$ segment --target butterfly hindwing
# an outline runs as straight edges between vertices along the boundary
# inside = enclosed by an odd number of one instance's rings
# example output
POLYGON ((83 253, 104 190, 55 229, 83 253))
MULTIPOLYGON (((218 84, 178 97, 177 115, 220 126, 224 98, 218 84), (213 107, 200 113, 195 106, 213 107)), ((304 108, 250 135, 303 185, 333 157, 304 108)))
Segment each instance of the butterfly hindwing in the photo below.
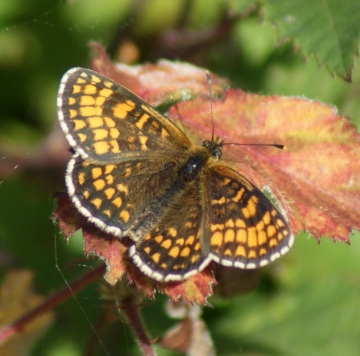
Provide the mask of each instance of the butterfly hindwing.
POLYGON ((287 252, 293 243, 293 238, 289 225, 277 209, 261 191, 236 171, 224 165, 218 164, 211 168, 207 176, 208 181, 206 186, 209 199, 209 219, 210 231, 209 240, 210 252, 215 261, 226 266, 233 266, 241 268, 257 268, 265 265, 287 252))
POLYGON ((187 185, 173 197, 171 204, 165 212, 162 218, 151 231, 144 235, 142 239, 130 248, 130 254, 134 261, 144 273, 158 280, 180 280, 185 279, 203 269, 210 261, 210 257, 203 252, 202 240, 205 228, 203 224, 202 213, 202 201, 197 180, 187 185))
POLYGON ((173 164, 168 161, 141 159, 118 163, 94 163, 83 159, 78 155, 72 158, 68 165, 66 180, 69 194, 72 200, 81 213, 100 228, 119 237, 127 233, 135 239, 142 231, 146 231, 161 218, 163 212, 171 202, 172 197, 181 188, 178 183, 178 177, 173 171, 173 164))

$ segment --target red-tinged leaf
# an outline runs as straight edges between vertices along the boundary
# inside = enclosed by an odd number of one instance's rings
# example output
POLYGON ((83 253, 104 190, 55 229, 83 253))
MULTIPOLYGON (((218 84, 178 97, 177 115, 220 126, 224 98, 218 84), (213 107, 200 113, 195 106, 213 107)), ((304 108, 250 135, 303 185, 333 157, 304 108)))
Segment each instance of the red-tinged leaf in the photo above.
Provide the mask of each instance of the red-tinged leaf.
POLYGON ((212 294, 212 286, 216 281, 211 272, 211 268, 207 267, 205 270, 197 274, 182 282, 166 283, 162 285, 164 286, 159 285, 159 290, 163 290, 172 300, 177 301, 182 298, 191 303, 197 303, 201 305, 207 305, 206 298, 212 294))
POLYGON ((59 192, 53 195, 54 198, 57 199, 57 203, 53 213, 53 219, 57 220, 61 231, 63 235, 66 240, 78 230, 86 223, 86 219, 81 215, 76 208, 72 203, 69 198, 68 194, 59 192))
POLYGON ((107 267, 105 276, 104 277, 108 283, 114 285, 123 276, 125 269, 123 259, 123 255, 127 250, 123 243, 118 239, 108 234, 104 233, 91 224, 85 224, 82 228, 84 239, 84 248, 86 256, 95 255, 101 258, 105 262, 107 267))
MULTIPOLYGON (((114 80, 134 92, 151 105, 158 105, 170 100, 172 101, 187 100, 192 97, 202 94, 209 94, 209 88, 206 76, 206 70, 184 62, 174 62, 165 60, 161 60, 155 64, 147 64, 134 66, 130 66, 123 64, 115 64, 109 61, 102 46, 98 43, 92 42, 91 47, 94 53, 94 57, 92 61, 92 69, 114 80)), ((211 89, 213 94, 217 95, 221 95, 229 85, 227 81, 214 75, 211 75, 212 82, 211 89)))
MULTIPOLYGON (((215 133, 229 143, 265 143, 286 145, 284 150, 271 147, 225 145, 223 159, 256 185, 269 188, 287 215, 294 234, 305 229, 318 239, 324 235, 333 239, 348 242, 349 236, 353 229, 360 229, 360 136, 356 129, 346 118, 339 116, 334 108, 321 103, 298 98, 254 95, 238 90, 229 90, 223 99, 212 101, 215 133)), ((211 115, 209 111, 209 103, 204 99, 198 98, 189 102, 178 103, 172 113, 173 117, 180 117, 187 129, 187 133, 197 137, 201 131, 201 140, 211 138, 211 115)))

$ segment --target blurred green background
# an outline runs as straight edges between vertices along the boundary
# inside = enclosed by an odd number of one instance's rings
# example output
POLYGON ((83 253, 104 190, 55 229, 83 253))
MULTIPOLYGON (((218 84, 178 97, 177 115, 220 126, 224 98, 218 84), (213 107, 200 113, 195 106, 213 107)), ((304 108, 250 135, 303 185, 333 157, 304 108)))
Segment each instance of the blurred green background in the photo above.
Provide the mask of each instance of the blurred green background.
MULTIPOLYGON (((65 286, 65 280, 56 268, 58 264, 67 281, 89 269, 92 262, 83 259, 81 236, 77 233, 67 246, 50 218, 53 208, 52 193, 64 190, 63 175, 69 148, 57 126, 56 95, 61 76, 69 67, 90 65, 89 41, 96 40, 106 47, 113 60, 152 61, 162 57, 177 58, 208 68, 215 73, 228 78, 234 87, 262 94, 303 96, 337 106, 341 114, 349 116, 354 124, 360 126, 360 71, 354 67, 352 84, 332 75, 325 67, 319 67, 314 56, 305 60, 300 50, 294 51, 291 43, 278 44, 275 26, 261 22, 256 12, 235 20, 229 18, 226 2, 219 0, 170 1, 92 0, 2 0, 0 4, 0 264, 2 276, 11 268, 28 269, 35 272, 35 291, 46 296, 65 286), (182 41, 169 41, 168 34, 181 34, 182 41)), ((322 239, 321 244, 305 234, 298 236, 291 252, 274 266, 264 272, 258 287, 249 294, 228 299, 212 298, 213 309, 205 308, 204 317, 219 355, 360 355, 360 244, 358 232, 351 240, 351 246, 322 239)), ((93 334, 103 303, 95 284, 56 309, 56 322, 39 340, 32 350, 32 355, 73 356, 85 354, 89 339, 95 338, 94 355, 139 355, 131 333, 123 318, 100 332, 103 348, 93 334)), ((175 322, 165 317, 164 307, 165 297, 158 295, 156 301, 145 301, 144 315, 150 334, 155 337, 175 322)), ((159 350, 159 355, 174 355, 171 351, 159 350)))

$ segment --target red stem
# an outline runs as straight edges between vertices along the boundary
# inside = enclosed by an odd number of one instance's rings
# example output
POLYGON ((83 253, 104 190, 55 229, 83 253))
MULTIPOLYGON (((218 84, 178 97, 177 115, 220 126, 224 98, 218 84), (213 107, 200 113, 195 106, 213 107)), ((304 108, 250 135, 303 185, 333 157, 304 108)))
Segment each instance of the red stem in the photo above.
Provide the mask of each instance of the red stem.
POLYGON ((140 311, 139 305, 134 301, 134 296, 130 296, 129 298, 122 300, 121 307, 122 312, 125 314, 128 320, 128 324, 131 328, 136 337, 140 347, 142 350, 144 356, 154 356, 156 355, 152 347, 152 344, 150 340, 144 327, 144 324, 141 316, 140 311))

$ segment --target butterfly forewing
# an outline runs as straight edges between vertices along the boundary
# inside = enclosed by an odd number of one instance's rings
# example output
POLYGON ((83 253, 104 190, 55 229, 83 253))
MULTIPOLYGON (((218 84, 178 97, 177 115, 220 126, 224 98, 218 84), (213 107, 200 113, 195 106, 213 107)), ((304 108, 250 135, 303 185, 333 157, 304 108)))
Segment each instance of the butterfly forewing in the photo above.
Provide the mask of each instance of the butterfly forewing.
POLYGON ((74 68, 66 73, 63 78, 59 89, 58 102, 59 121, 71 146, 84 158, 98 161, 111 162, 126 161, 133 158, 148 156, 155 159, 156 155, 162 156, 169 155, 175 157, 179 156, 183 150, 190 146, 190 141, 178 127, 152 108, 133 93, 111 80, 91 70, 80 68, 74 68))

